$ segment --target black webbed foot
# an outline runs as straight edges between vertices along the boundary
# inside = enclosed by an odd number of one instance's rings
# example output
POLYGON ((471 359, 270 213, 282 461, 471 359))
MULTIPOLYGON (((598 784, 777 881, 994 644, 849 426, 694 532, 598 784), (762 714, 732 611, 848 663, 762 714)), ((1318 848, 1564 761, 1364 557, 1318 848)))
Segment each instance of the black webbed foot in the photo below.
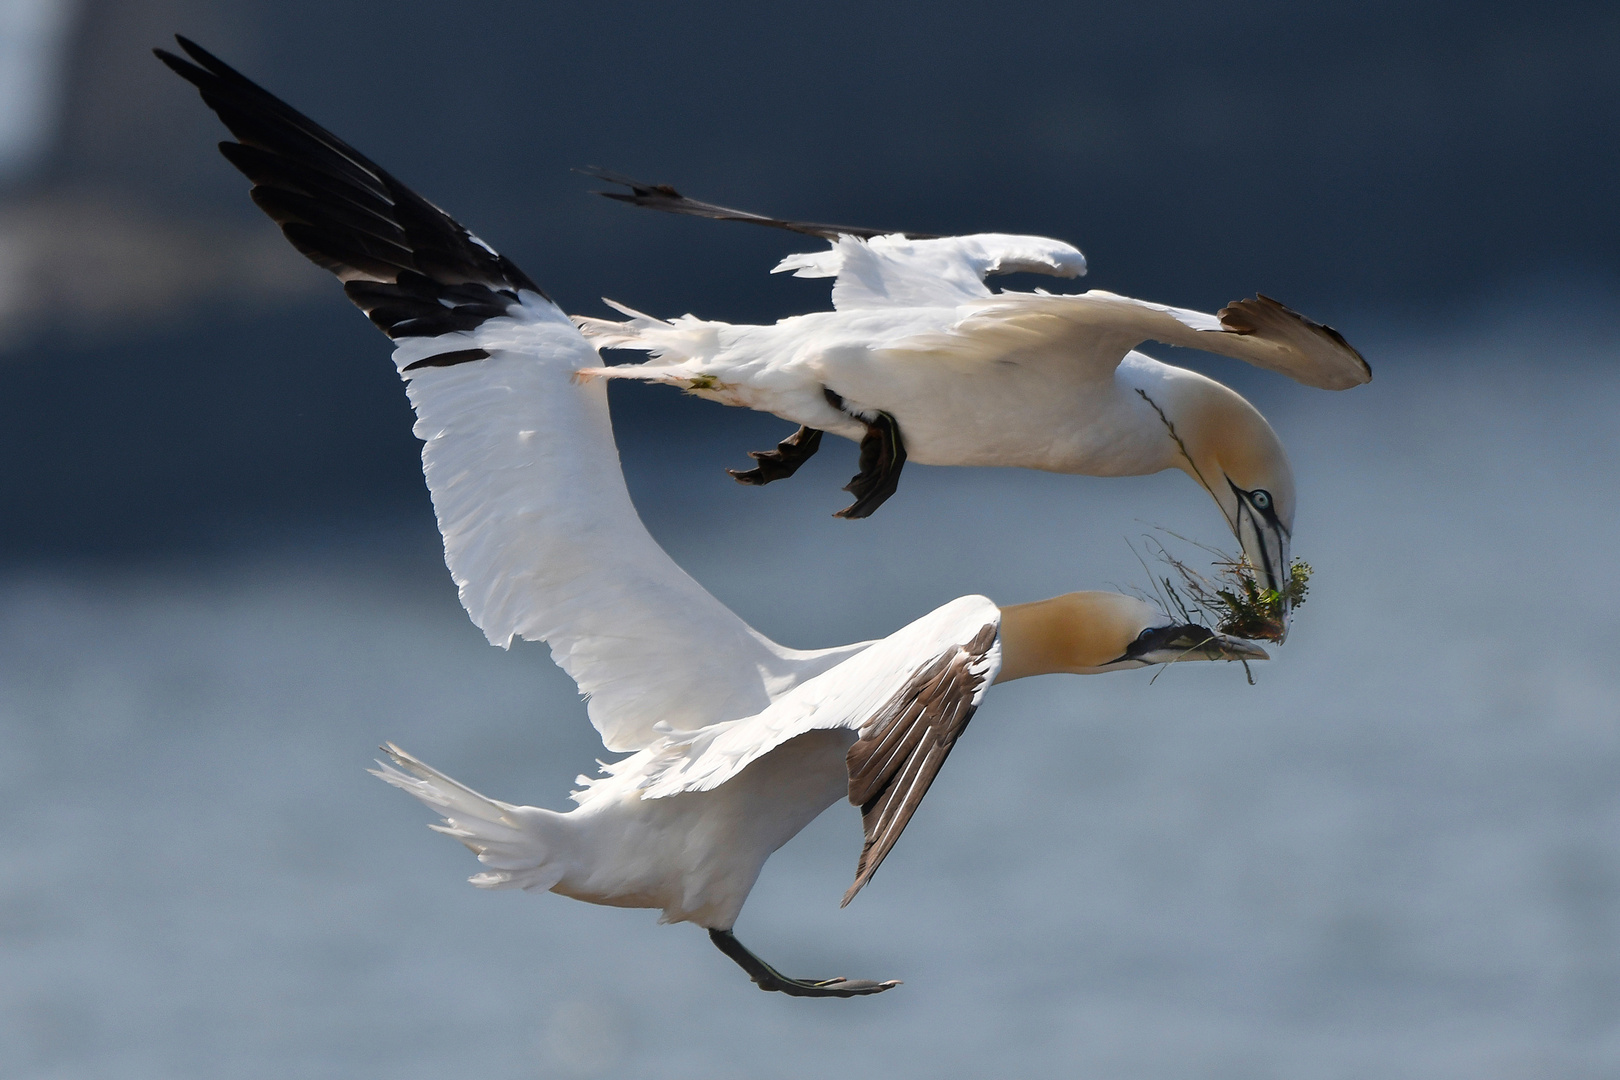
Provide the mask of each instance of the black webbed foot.
POLYGON ((784 976, 743 946, 729 930, 712 930, 708 931, 712 942, 726 955, 739 965, 762 990, 804 997, 850 997, 877 994, 901 984, 898 979, 879 982, 868 980, 849 980, 841 977, 823 980, 799 980, 784 976))
POLYGON ((897 490, 899 477, 907 456, 897 421, 889 413, 877 412, 872 420, 857 416, 867 425, 867 432, 860 442, 859 473, 842 489, 856 496, 856 501, 833 516, 848 519, 864 518, 872 513, 897 490))
POLYGON ((779 443, 775 450, 748 453, 758 463, 755 468, 747 470, 726 469, 727 473, 740 483, 758 486, 789 477, 819 449, 823 431, 802 425, 795 433, 779 443))

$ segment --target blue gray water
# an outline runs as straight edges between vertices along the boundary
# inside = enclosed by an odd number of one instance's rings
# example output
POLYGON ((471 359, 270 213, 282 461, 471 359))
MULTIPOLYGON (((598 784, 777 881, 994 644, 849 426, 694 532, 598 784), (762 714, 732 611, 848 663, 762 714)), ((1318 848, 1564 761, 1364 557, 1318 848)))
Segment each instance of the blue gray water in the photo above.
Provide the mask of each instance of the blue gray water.
MULTIPOLYGON (((602 753, 570 685, 538 646, 491 650, 463 616, 420 520, 368 535, 269 540, 242 556, 132 569, 10 569, 0 590, 0 1075, 32 1078, 545 1077, 1093 1076, 1115 1078, 1620 1077, 1620 585, 1615 574, 1620 375, 1604 342, 1549 347, 1533 327, 1515 337, 1418 335, 1376 349, 1377 382, 1343 396, 1254 382, 1295 457, 1303 495, 1296 549, 1317 571, 1291 640, 1248 686, 1236 664, 1028 681, 995 689, 883 872, 848 910, 837 909, 860 845, 855 811, 836 807, 771 860, 737 928, 742 939, 790 973, 904 978, 905 986, 876 1000, 800 1001, 760 993, 691 926, 658 927, 653 913, 470 888, 471 855, 426 828, 426 810, 362 772, 386 738, 494 797, 563 808, 572 777, 602 753)), ((1006 601, 1145 580, 1125 541, 1157 523, 1216 542, 1216 514, 1181 476, 1109 481, 986 471, 909 470, 900 496, 868 523, 833 522, 854 449, 831 445, 797 480, 761 491, 736 488, 717 471, 746 448, 697 439, 671 449, 625 434, 625 459, 650 526, 683 565, 767 634, 803 647, 880 635, 953 596, 976 590, 1006 601)))

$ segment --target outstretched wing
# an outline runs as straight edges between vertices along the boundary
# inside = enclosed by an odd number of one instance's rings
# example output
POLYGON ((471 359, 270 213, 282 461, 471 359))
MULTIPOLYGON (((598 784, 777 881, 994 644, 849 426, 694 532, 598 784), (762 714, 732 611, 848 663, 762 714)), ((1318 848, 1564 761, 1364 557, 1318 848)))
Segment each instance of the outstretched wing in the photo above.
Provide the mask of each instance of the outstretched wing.
POLYGON ((747 625, 670 560, 641 524, 624 485, 602 383, 575 385, 573 371, 601 361, 564 316, 515 265, 349 146, 195 45, 179 39, 195 64, 159 50, 159 58, 198 88, 240 142, 222 144, 224 155, 254 182, 253 196, 303 254, 343 279, 346 293, 397 343, 394 357, 415 408, 425 474, 445 544, 446 560, 467 612, 492 643, 507 647, 514 637, 547 641, 554 657, 590 698, 589 714, 610 750, 635 750, 655 740, 654 723, 692 727, 760 712, 787 676, 832 665, 845 653, 806 654, 780 648, 747 625))
POLYGON ((934 353, 966 359, 1091 366, 1098 375, 1112 371, 1130 349, 1149 340, 1217 353, 1286 375, 1308 386, 1339 391, 1368 382, 1372 378, 1369 364, 1336 330, 1306 318, 1267 296, 1232 302, 1214 315, 1124 297, 1100 289, 1079 294, 1005 293, 963 306, 961 318, 945 331, 920 335, 884 347, 898 351, 934 353))
POLYGON ((808 731, 843 728, 858 734, 847 753, 850 801, 862 809, 865 840, 855 880, 843 901, 846 905, 870 879, 902 833, 1000 668, 999 609, 984 596, 966 596, 951 602, 788 693, 762 713, 671 744, 667 763, 651 771, 642 795, 645 799, 712 789, 735 777, 754 761, 808 731))
POLYGON ((835 279, 831 297, 837 310, 881 308, 953 306, 993 297, 984 280, 991 275, 1026 271, 1071 279, 1087 272, 1083 253, 1067 243, 1042 237, 990 233, 916 240, 897 234, 864 239, 851 236, 837 237, 829 251, 789 255, 772 272, 792 271, 797 277, 835 279))
MULTIPOLYGON (((1215 316, 1132 299, 1096 289, 1081 295, 992 294, 983 281, 991 275, 1026 271, 1071 279, 1087 272, 1083 254, 1071 245, 1044 237, 992 234, 945 237, 789 221, 690 199, 668 186, 646 184, 600 170, 585 170, 589 175, 627 187, 628 192, 598 192, 606 197, 667 212, 776 227, 831 240, 830 251, 789 255, 772 270, 809 278, 834 277, 833 304, 839 311, 879 307, 949 306, 988 300, 953 329, 958 353, 980 346, 999 359, 1008 344, 1026 344, 1043 336, 1081 346, 1082 355, 1110 371, 1130 349, 1148 340, 1214 352, 1282 373, 1308 386, 1339 390, 1371 380, 1370 365, 1333 328, 1309 319, 1264 295, 1230 303, 1215 316)), ((934 345, 933 337, 904 346, 909 351, 934 345)))
POLYGON ((691 199, 669 186, 644 183, 603 170, 589 169, 581 172, 628 189, 624 192, 596 192, 608 198, 662 211, 716 220, 741 221, 820 237, 832 242, 831 251, 788 255, 772 272, 793 272, 797 277, 834 277, 833 302, 839 310, 885 306, 947 306, 992 295, 982 282, 987 275, 1028 272, 1071 278, 1085 273, 1085 257, 1071 245, 1042 237, 990 234, 950 237, 786 220, 691 199))
MULTIPOLYGON (((871 237, 882 235, 890 231, 788 220, 730 208, 688 198, 669 185, 641 182, 604 169, 588 168, 575 170, 585 175, 626 188, 624 192, 600 191, 594 193, 610 199, 665 212, 716 220, 745 222, 835 240, 842 236, 871 237)), ((897 234, 919 239, 930 238, 932 234, 910 232, 897 234)))

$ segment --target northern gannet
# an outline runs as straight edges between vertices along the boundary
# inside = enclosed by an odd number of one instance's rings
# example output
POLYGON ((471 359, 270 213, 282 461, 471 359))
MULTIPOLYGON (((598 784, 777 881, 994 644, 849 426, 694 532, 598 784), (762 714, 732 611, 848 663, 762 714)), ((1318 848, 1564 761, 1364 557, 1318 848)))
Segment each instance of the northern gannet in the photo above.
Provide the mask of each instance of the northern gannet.
POLYGON ((1241 396, 1212 379, 1133 351, 1147 340, 1219 353, 1285 374, 1309 386, 1339 390, 1370 381, 1370 367, 1338 333, 1263 295, 1229 304, 1215 316, 1093 290, 1080 294, 990 292, 986 276, 1021 271, 1073 278, 1087 270, 1083 253, 1067 243, 1042 237, 997 234, 939 237, 786 221, 687 199, 674 190, 595 171, 591 174, 631 189, 609 197, 671 212, 773 226, 830 240, 831 250, 786 256, 772 271, 833 280, 833 310, 785 318, 772 325, 737 325, 685 316, 666 322, 608 300, 628 321, 574 317, 585 336, 601 347, 648 351, 647 363, 586 368, 581 375, 660 382, 718 402, 769 412, 801 426, 773 451, 755 452, 756 468, 728 471, 741 482, 761 485, 793 474, 829 431, 860 442, 860 472, 846 488, 857 498, 837 516, 864 518, 894 493, 905 460, 935 465, 1012 466, 1098 476, 1142 475, 1180 467, 1210 493, 1264 587, 1286 593, 1295 507, 1294 477, 1281 442, 1263 416, 1241 396))
POLYGON ((393 357, 416 413, 424 472, 462 604, 493 645, 508 646, 515 637, 544 642, 589 700, 587 712, 608 750, 628 753, 572 794, 578 806, 565 813, 487 799, 391 745, 377 774, 443 814, 443 831, 473 850, 486 869, 471 879, 478 887, 548 890, 593 903, 662 909, 663 922, 693 921, 762 988, 800 996, 856 996, 882 992, 895 982, 788 979, 743 947, 731 930, 768 856, 841 797, 861 807, 865 841, 846 904, 870 879, 903 830, 991 683, 1049 672, 1092 673, 1191 659, 1264 659, 1264 650, 1167 617, 1142 600, 1114 593, 1078 593, 1002 608, 981 595, 957 598, 881 640, 807 652, 778 645, 746 624, 677 566, 644 529, 626 489, 611 428, 604 384, 574 378, 597 354, 560 309, 516 266, 351 147, 182 37, 192 62, 158 49, 162 61, 197 87, 238 141, 221 144, 223 154, 253 181, 252 196, 301 252, 342 279, 346 294, 396 343, 393 357))

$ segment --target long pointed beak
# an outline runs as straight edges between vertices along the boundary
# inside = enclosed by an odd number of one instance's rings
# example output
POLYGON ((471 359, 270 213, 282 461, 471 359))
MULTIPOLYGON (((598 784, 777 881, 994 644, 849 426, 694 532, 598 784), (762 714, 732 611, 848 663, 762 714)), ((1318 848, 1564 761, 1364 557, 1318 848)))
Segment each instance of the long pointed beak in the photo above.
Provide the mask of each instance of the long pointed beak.
POLYGON ((1246 557, 1255 570, 1261 588, 1281 591, 1286 584, 1289 556, 1289 539, 1279 526, 1263 519, 1258 520, 1251 514, 1245 513, 1240 516, 1239 539, 1246 557))
POLYGON ((1139 651, 1129 651, 1126 657, 1148 664, 1172 663, 1189 660, 1269 660, 1269 654, 1261 647, 1251 642, 1217 633, 1197 624, 1182 624, 1163 628, 1141 643, 1146 646, 1139 651))
POLYGON ((1237 660, 1266 660, 1270 658, 1266 650, 1257 644, 1240 639, 1216 634, 1214 648, 1220 653, 1217 658, 1230 661, 1237 660))
MULTIPOLYGON (((1255 570, 1256 582, 1262 590, 1271 590, 1286 598, 1290 561, 1290 538, 1278 523, 1255 514, 1246 504, 1240 508, 1238 536, 1247 560, 1255 570)), ((1284 598, 1280 614, 1280 626, 1275 640, 1280 643, 1286 638, 1291 612, 1289 603, 1284 598)))

